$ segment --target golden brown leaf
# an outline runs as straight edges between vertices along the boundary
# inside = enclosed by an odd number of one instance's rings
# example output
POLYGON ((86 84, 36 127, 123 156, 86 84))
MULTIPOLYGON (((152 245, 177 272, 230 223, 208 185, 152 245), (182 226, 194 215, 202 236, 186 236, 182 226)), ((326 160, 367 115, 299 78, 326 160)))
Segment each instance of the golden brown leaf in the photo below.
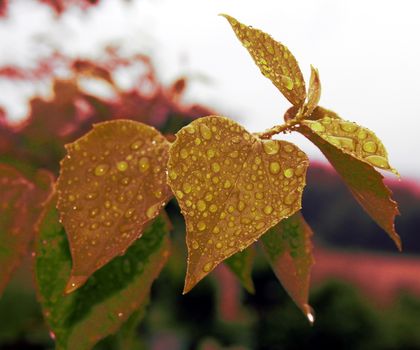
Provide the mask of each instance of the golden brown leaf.
POLYGON ((261 240, 263 248, 275 274, 285 289, 297 305, 313 324, 314 316, 312 309, 308 303, 310 280, 310 274, 311 268, 314 262, 312 254, 312 246, 311 239, 313 232, 299 211, 289 218, 283 220, 262 236, 261 240))
POLYGON ((364 209, 381 228, 384 229, 395 243, 399 250, 401 250, 401 239, 395 230, 394 223, 395 216, 399 214, 397 204, 391 197, 391 191, 387 188, 383 182, 383 176, 374 169, 371 165, 356 158, 329 143, 311 129, 305 126, 301 126, 298 130, 318 147, 337 171, 349 188, 355 198, 364 209))
POLYGON ((69 239, 73 262, 72 272, 66 291, 70 292, 81 286, 91 274, 116 256, 123 254, 132 243, 141 236, 145 225, 156 216, 172 195, 166 183, 166 167, 169 145, 165 138, 155 129, 142 123, 126 120, 119 120, 96 124, 92 131, 73 143, 66 146, 68 154, 63 160, 57 187, 59 197, 58 208, 69 239))
POLYGON ((249 133, 238 124, 224 117, 210 116, 196 120, 177 133, 177 138, 170 149, 168 167, 168 181, 180 205, 187 226, 188 266, 184 293, 188 291, 218 265, 222 261, 249 246, 271 227, 301 208, 301 195, 303 190, 308 160, 305 154, 292 144, 284 141, 270 140, 261 140, 249 133))
POLYGON ((236 35, 243 45, 248 51, 263 75, 268 78, 293 105, 302 105, 306 98, 305 83, 299 66, 295 58, 286 46, 276 41, 269 35, 262 31, 243 24, 239 22, 231 16, 222 14, 228 20, 236 35))
POLYGON ((303 120, 302 124, 308 127, 315 133, 332 145, 345 153, 350 155, 357 159, 379 168, 391 171, 396 174, 399 173, 389 165, 387 153, 382 143, 374 133, 366 128, 362 127, 355 123, 329 117, 325 117, 315 121, 313 120, 303 120))

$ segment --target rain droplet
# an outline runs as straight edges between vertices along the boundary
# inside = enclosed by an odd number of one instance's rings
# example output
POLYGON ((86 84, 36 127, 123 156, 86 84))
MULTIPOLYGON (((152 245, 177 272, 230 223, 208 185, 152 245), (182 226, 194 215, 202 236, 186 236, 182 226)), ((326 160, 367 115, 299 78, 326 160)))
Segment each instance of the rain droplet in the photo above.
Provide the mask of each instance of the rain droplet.
POLYGON ((363 144, 363 150, 366 152, 371 153, 375 153, 377 149, 377 144, 375 142, 371 141, 368 141, 363 144))
POLYGON ((279 143, 273 140, 263 140, 263 146, 265 153, 269 154, 270 155, 277 154, 279 150, 279 143))
POLYGON ((149 169, 150 165, 149 159, 146 157, 141 157, 138 164, 139 165, 139 169, 141 172, 145 172, 149 169))
POLYGON ((202 231, 206 229, 206 224, 202 221, 201 221, 197 223, 197 227, 199 231, 202 231))
POLYGON ((193 240, 192 243, 192 248, 194 249, 198 249, 199 247, 199 245, 197 241, 193 240))
POLYGON ((169 176, 172 180, 176 180, 177 176, 177 174, 174 170, 170 170, 168 176, 169 174, 169 176))
POLYGON ((200 133, 202 137, 206 140, 210 140, 212 137, 212 133, 209 127, 206 127, 208 126, 204 124, 200 124, 200 133))
POLYGON ((192 186, 188 183, 184 183, 183 186, 183 191, 188 194, 189 193, 192 191, 192 186))
POLYGON ((117 163, 117 167, 118 171, 124 172, 125 171, 128 169, 128 165, 127 162, 123 161, 121 161, 117 163))
POLYGON ((288 90, 292 90, 294 86, 293 80, 290 77, 283 75, 281 77, 282 84, 283 83, 288 90))
POLYGON ((187 150, 183 148, 184 149, 181 149, 179 154, 182 159, 186 159, 188 156, 188 152, 187 150))
POLYGON ((206 209, 206 204, 203 200, 199 200, 197 203, 197 209, 202 212, 203 211, 206 209))
POLYGON ((204 272, 208 272, 210 271, 212 267, 212 263, 210 262, 209 262, 204 265, 203 270, 204 272))
POLYGON ((293 169, 289 168, 285 170, 284 171, 284 176, 287 178, 291 178, 294 174, 294 173, 293 169))
POLYGON ((220 171, 220 167, 219 163, 215 162, 216 163, 212 163, 211 167, 214 173, 215 171, 216 173, 220 171))
POLYGON ((321 123, 317 122, 311 122, 310 125, 310 127, 313 131, 318 132, 324 132, 325 130, 325 128, 321 123))
POLYGON ((218 208, 217 205, 213 204, 209 207, 210 212, 214 212, 213 213, 217 211, 218 208))
POLYGON ((340 127, 343 131, 352 133, 356 131, 358 127, 356 124, 349 122, 341 121, 339 125, 340 125, 340 127))
POLYGON ((272 213, 273 209, 270 205, 267 205, 266 207, 265 205, 264 212, 267 216, 268 215, 272 213))
POLYGON ((142 141, 138 141, 134 142, 131 146, 132 151, 133 150, 137 150, 141 147, 142 143, 142 141))
POLYGON ((107 173, 108 169, 109 169, 109 165, 105 164, 101 164, 95 167, 94 174, 97 176, 102 176, 107 173))
POLYGON ((387 169, 390 167, 388 161, 383 157, 375 155, 372 155, 365 158, 365 160, 366 160, 373 165, 380 168, 387 169))
POLYGON ((280 164, 277 162, 271 162, 269 166, 270 172, 273 174, 278 174, 280 171, 280 164))

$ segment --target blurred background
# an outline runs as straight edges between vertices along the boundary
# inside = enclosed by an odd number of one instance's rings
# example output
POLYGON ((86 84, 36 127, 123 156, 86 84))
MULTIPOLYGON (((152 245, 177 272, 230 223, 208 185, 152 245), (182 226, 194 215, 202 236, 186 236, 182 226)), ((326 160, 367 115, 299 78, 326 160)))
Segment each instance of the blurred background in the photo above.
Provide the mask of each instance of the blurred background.
MULTIPOLYGON (((0 0, 0 161, 12 164, 31 178, 37 168, 45 168, 57 174, 65 143, 71 142, 90 130, 92 123, 119 118, 129 118, 153 125, 169 136, 195 118, 215 113, 235 119, 251 131, 261 131, 281 122, 288 103, 260 72, 219 13, 228 13, 245 23, 264 30, 289 47, 299 62, 308 81, 311 63, 319 69, 323 90, 320 104, 339 113, 342 117, 373 129, 387 147, 391 164, 401 172, 402 181, 384 174, 402 213, 395 223, 403 240, 404 252, 399 254, 389 238, 361 209, 316 148, 299 136, 285 135, 308 153, 312 161, 303 200, 303 214, 314 230, 315 256, 310 303, 315 308, 317 320, 313 328, 288 297, 262 257, 258 255, 253 274, 257 292, 252 296, 241 288, 233 275, 222 266, 185 296, 181 295, 186 261, 185 228, 176 203, 170 202, 167 209, 173 221, 174 254, 153 289, 152 300, 140 329, 135 349, 237 349, 415 349, 420 349, 420 201, 420 161, 416 153, 420 148, 418 83, 420 76, 419 14, 420 4, 415 1, 370 1, 298 0, 292 1, 142 0, 0 0)), ((0 349, 48 349, 54 348, 33 291, 30 265, 26 261, 0 299, 0 349)), ((111 337, 98 345, 98 349, 118 349, 118 343, 111 337)))

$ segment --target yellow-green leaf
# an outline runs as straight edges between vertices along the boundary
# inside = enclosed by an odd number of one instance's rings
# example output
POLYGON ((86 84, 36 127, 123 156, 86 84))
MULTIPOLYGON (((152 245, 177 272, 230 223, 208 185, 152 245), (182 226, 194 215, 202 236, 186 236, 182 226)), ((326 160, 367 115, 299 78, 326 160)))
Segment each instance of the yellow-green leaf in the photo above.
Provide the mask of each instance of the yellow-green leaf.
POLYGON ((128 247, 142 235, 145 224, 157 216, 160 210, 171 197, 171 192, 166 183, 166 165, 168 157, 169 142, 155 129, 142 123, 126 120, 99 123, 88 133, 73 143, 66 146, 68 155, 63 159, 57 187, 59 197, 58 206, 60 217, 68 235, 73 261, 72 273, 66 291, 70 292, 82 285, 92 273, 118 255, 123 254, 128 247))
POLYGON ((394 220, 396 215, 399 215, 397 204, 391 197, 392 193, 383 182, 383 176, 378 172, 369 164, 354 157, 328 142, 311 129, 305 126, 301 126, 298 130, 317 146, 322 152, 333 166, 349 188, 354 197, 364 209, 381 228, 384 229, 395 243, 399 250, 401 250, 401 240, 394 227, 394 220))
POLYGON ((244 288, 250 293, 253 294, 255 293, 255 289, 254 284, 252 278, 252 269, 255 257, 255 250, 253 246, 252 246, 244 250, 233 255, 224 261, 226 264, 239 280, 244 288))
POLYGON ((286 46, 274 40, 271 36, 260 30, 242 24, 232 17, 224 14, 223 16, 228 20, 236 35, 243 45, 248 51, 263 75, 272 81, 272 82, 287 99, 294 105, 302 105, 306 97, 305 84, 302 73, 295 58, 286 46))
POLYGON ((168 181, 180 205, 187 227, 188 266, 184 292, 187 292, 221 262, 236 253, 245 249, 254 242, 271 227, 301 208, 301 197, 304 186, 308 160, 305 154, 290 142, 273 140, 261 140, 249 133, 238 124, 226 118, 217 116, 210 116, 196 120, 178 132, 169 152, 168 173, 168 181))
POLYGON ((130 322, 136 323, 140 315, 136 315, 148 302, 151 286, 163 267, 169 255, 170 246, 167 228, 164 220, 159 216, 145 228, 143 236, 132 244, 122 256, 117 257, 93 274, 84 286, 70 294, 63 293, 71 271, 71 258, 66 235, 63 227, 58 220, 58 214, 55 208, 55 198, 52 198, 48 205, 40 222, 37 240, 34 271, 37 290, 44 316, 55 338, 57 350, 87 350, 92 348, 96 342, 117 331, 123 326, 126 330, 130 322))
POLYGON ((374 133, 366 128, 362 127, 355 123, 329 117, 325 117, 317 120, 303 120, 302 124, 308 127, 315 133, 330 144, 357 159, 379 168, 391 171, 397 174, 396 170, 389 165, 387 153, 382 143, 374 133))
POLYGON ((308 318, 311 323, 314 321, 314 315, 312 309, 308 303, 310 280, 310 274, 311 268, 314 262, 312 254, 312 249, 311 236, 314 234, 299 211, 292 216, 282 221, 263 235, 261 239, 263 248, 275 274, 285 289, 297 305, 308 318))
POLYGON ((319 102, 321 94, 321 85, 318 70, 311 65, 311 74, 308 92, 308 99, 305 105, 304 115, 309 117, 317 106, 319 102))

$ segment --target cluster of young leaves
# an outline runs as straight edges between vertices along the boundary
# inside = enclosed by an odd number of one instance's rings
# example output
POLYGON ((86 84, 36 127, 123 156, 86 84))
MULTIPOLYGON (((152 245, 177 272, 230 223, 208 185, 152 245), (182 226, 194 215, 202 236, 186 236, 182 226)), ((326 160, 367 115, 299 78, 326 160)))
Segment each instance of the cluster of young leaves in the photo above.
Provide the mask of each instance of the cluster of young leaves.
MULTIPOLYGON (((394 228, 394 219, 398 209, 375 167, 395 172, 389 165, 385 148, 373 132, 352 122, 342 120, 337 114, 319 106, 321 87, 318 71, 312 67, 308 91, 297 61, 287 48, 260 30, 246 26, 229 16, 224 16, 261 71, 293 105, 285 114, 285 123, 260 133, 252 134, 237 123, 225 117, 212 115, 195 120, 178 131, 172 143, 153 127, 138 120, 110 120, 96 124, 91 131, 66 146, 67 154, 62 161, 55 196, 51 198, 40 221, 36 247, 35 272, 38 291, 46 318, 55 336, 58 347, 89 349, 100 339, 114 332, 126 322, 132 323, 138 309, 144 306, 153 279, 157 277, 169 253, 163 207, 174 195, 185 219, 188 262, 184 293, 188 292, 223 261, 234 272, 249 292, 254 291, 251 273, 255 253, 254 244, 258 240, 277 278, 311 323, 315 318, 308 302, 310 271, 313 263, 311 237, 313 233, 300 212, 309 161, 305 153, 292 143, 271 138, 283 132, 298 131, 319 147, 347 184, 356 199, 366 211, 391 237, 401 250, 401 242, 394 228)), ((88 67, 88 71, 108 81, 108 76, 88 67)), ((10 196, 21 196, 26 190, 18 187, 10 196)), ((182 92, 182 82, 173 89, 182 92)))

